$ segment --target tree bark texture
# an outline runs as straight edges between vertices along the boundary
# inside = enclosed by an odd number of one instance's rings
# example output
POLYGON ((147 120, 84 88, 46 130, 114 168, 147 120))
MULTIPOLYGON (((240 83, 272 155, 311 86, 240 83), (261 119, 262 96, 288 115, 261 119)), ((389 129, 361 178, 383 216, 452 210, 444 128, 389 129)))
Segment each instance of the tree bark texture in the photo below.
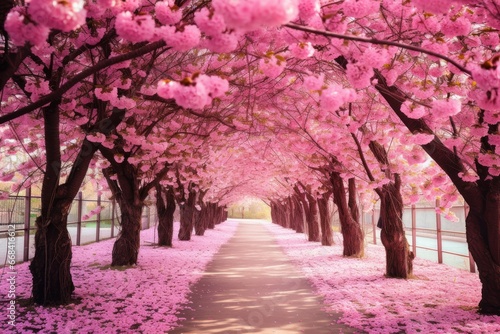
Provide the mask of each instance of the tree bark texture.
MULTIPOLYGON (((380 208, 380 218, 382 223, 381 234, 381 240, 386 252, 386 276, 394 278, 409 278, 413 273, 413 267, 412 263, 414 255, 410 248, 406 238, 402 219, 403 211, 403 202, 400 191, 398 181, 396 184, 392 182, 385 185, 380 189, 376 189, 381 201, 380 208)), ((399 176, 396 177, 399 180, 399 176)))
POLYGON ((295 222, 295 227, 296 227, 295 231, 298 233, 304 233, 304 214, 302 204, 298 196, 299 195, 294 195, 293 198, 292 202, 293 218, 295 222))
POLYGON ((121 223, 121 230, 114 244, 112 252, 112 266, 128 266, 137 264, 138 255, 140 244, 141 219, 145 196, 143 191, 140 187, 137 168, 126 161, 103 170, 103 174, 120 208, 121 214, 120 225, 121 223), (116 179, 111 179, 112 173, 116 173, 116 179))
POLYGON ((333 239, 333 233, 331 223, 331 216, 329 208, 329 201, 331 197, 331 192, 325 192, 317 201, 319 211, 321 231, 321 241, 322 245, 327 246, 331 246, 334 244, 333 239))
POLYGON ((340 224, 343 237, 343 255, 347 257, 355 257, 360 258, 364 256, 364 236, 359 221, 354 220, 346 198, 346 193, 343 179, 338 172, 331 172, 330 177, 332 185, 334 202, 337 206, 340 224))
POLYGON ((163 246, 172 247, 173 233, 174 214, 176 206, 175 202, 174 191, 170 185, 166 188, 157 183, 156 187, 156 204, 158 219, 158 245, 163 246))
POLYGON ((308 240, 315 242, 320 242, 321 238, 319 222, 319 216, 317 200, 313 195, 307 192, 305 194, 307 198, 307 202, 309 207, 308 214, 306 217, 308 228, 308 240))
POLYGON ((178 234, 179 240, 183 241, 187 241, 191 240, 191 236, 193 232, 194 226, 194 215, 196 199, 196 193, 194 189, 190 189, 188 197, 183 203, 179 205, 180 209, 180 228, 178 234))
POLYGON ((71 241, 67 228, 67 219, 69 207, 72 201, 70 200, 60 200, 52 205, 54 212, 50 214, 50 219, 46 220, 43 216, 39 216, 36 221, 37 230, 35 236, 35 255, 30 264, 30 269, 33 284, 32 289, 33 298, 35 303, 45 305, 57 305, 66 304, 71 301, 71 296, 75 288, 72 279, 70 268, 72 256, 71 241))

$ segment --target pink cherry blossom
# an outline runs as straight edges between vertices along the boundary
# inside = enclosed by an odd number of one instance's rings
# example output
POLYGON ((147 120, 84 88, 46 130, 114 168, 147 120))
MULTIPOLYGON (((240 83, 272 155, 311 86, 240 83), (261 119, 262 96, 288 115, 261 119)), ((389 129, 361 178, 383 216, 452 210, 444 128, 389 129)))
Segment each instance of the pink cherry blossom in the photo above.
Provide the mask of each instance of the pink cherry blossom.
POLYGON ((317 78, 317 76, 310 75, 305 77, 304 80, 304 86, 307 90, 312 91, 320 91, 324 84, 324 74, 320 74, 317 78))
POLYGON ((162 24, 167 25, 173 25, 177 23, 181 20, 182 16, 182 10, 178 8, 173 6, 173 1, 160 1, 155 4, 155 9, 156 17, 162 24))
POLYGON ((279 76, 283 71, 286 66, 286 60, 280 56, 276 57, 275 55, 271 55, 268 57, 263 57, 259 62, 259 67, 262 72, 267 76, 271 78, 275 78, 279 76))
POLYGON ((371 84, 371 79, 374 73, 372 67, 365 65, 361 63, 348 63, 346 71, 346 75, 350 83, 354 88, 359 89, 365 88, 371 84))
POLYGON ((314 55, 314 48, 310 42, 305 42, 307 43, 300 43, 292 44, 290 47, 290 52, 292 56, 298 59, 306 59, 314 55))
POLYGON ((338 110, 340 106, 344 104, 349 102, 353 102, 357 97, 355 91, 351 89, 347 89, 335 84, 330 84, 327 89, 323 90, 321 93, 320 102, 320 106, 324 111, 328 111, 333 112, 338 110))
POLYGON ((311 18, 319 13, 321 9, 320 2, 319 0, 300 0, 299 5, 299 18, 305 21, 309 21, 311 18))
POLYGON ((453 1, 451 0, 435 0, 431 1, 425 0, 412 0, 412 4, 413 4, 420 10, 428 12, 437 14, 441 14, 446 13, 449 9, 453 1))
POLYGON ((25 8, 18 7, 15 8, 7 15, 4 26, 14 44, 18 46, 22 46, 27 42, 34 46, 37 46, 45 42, 51 29, 43 25, 36 23, 26 19, 25 8))
POLYGON ((239 34, 234 32, 229 33, 222 33, 213 35, 206 38, 202 41, 200 46, 208 49, 211 51, 219 53, 228 53, 235 50, 238 46, 240 38, 239 34))
POLYGON ((126 11, 128 12, 123 12, 117 15, 115 26, 118 34, 124 39, 133 43, 135 43, 149 40, 153 37, 155 30, 155 24, 153 18, 149 15, 134 15, 130 12, 126 11))
POLYGON ((201 36, 201 33, 197 26, 193 25, 185 25, 181 30, 177 30, 174 26, 165 26, 158 29, 159 35, 167 44, 177 51, 187 51, 199 45, 201 36))
POLYGON ((298 13, 298 0, 270 0, 266 1, 254 0, 213 0, 212 5, 217 13, 223 16, 227 26, 236 29, 246 31, 255 30, 264 26, 273 27, 287 23, 297 17, 298 13))
POLYGON ((205 7, 195 13, 194 20, 200 30, 204 33, 211 36, 215 36, 221 34, 226 28, 226 26, 223 17, 218 13, 210 11, 205 7))
POLYGON ((85 23, 86 13, 86 9, 84 8, 85 0, 68 0, 64 1, 42 0, 31 0, 29 4, 28 11, 32 19, 33 19, 38 23, 50 28, 68 32, 79 27, 85 23))
POLYGON ((432 107, 432 113, 434 116, 441 117, 448 117, 453 116, 457 114, 461 111, 461 104, 460 100, 452 99, 448 99, 450 100, 437 100, 433 101, 432 107))
POLYGON ((360 0, 345 0, 343 4, 343 11, 346 16, 350 16, 356 18, 360 18, 371 14, 378 11, 380 5, 379 1, 369 0, 362 1, 360 0))

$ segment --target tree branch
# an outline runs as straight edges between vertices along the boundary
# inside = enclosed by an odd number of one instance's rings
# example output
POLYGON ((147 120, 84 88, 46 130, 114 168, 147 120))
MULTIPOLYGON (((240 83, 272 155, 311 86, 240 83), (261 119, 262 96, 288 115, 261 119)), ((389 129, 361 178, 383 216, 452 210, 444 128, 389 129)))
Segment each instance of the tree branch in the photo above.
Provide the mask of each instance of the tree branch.
POLYGON ((420 47, 392 41, 382 40, 371 38, 366 38, 339 34, 326 31, 318 30, 310 28, 305 26, 290 23, 285 25, 287 27, 296 30, 298 30, 328 37, 361 42, 379 45, 386 45, 399 47, 405 49, 419 52, 433 56, 444 60, 453 65, 466 74, 471 75, 470 71, 450 58, 430 50, 427 50, 420 47))
POLYGON ((56 90, 51 93, 44 96, 31 104, 16 111, 2 116, 0 116, 0 124, 2 124, 26 114, 39 108, 56 99, 60 98, 69 90, 74 86, 79 83, 87 77, 105 68, 115 64, 141 56, 159 48, 166 46, 165 41, 158 41, 139 48, 126 54, 120 55, 112 58, 106 59, 91 67, 86 69, 75 76, 62 85, 56 90))

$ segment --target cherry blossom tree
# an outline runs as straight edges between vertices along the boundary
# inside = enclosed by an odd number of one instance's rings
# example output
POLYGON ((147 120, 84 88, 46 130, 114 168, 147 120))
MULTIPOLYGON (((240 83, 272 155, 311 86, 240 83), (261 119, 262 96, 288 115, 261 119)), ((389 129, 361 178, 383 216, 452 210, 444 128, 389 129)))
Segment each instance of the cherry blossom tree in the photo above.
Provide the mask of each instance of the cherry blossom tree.
MULTIPOLYGON (((400 219, 403 202, 438 193, 434 189, 445 188, 440 195, 446 209, 459 193, 471 207, 467 220, 468 243, 479 269, 483 289, 480 312, 498 314, 500 309, 499 174, 498 142, 500 70, 498 64, 500 17, 498 4, 492 0, 401 1, 397 0, 282 0, 142 1, 74 0, 66 1, 32 0, 28 3, 7 0, 0 8, 3 42, 0 83, 3 95, 0 125, 22 117, 39 130, 26 133, 46 156, 43 173, 42 205, 36 258, 32 264, 35 300, 40 303, 68 302, 72 287, 69 269, 71 255, 64 217, 98 148, 107 161, 99 159, 111 187, 125 195, 122 205, 134 204, 134 222, 148 192, 162 182, 171 167, 165 154, 179 158, 197 146, 210 157, 202 168, 199 157, 180 166, 193 169, 205 176, 192 181, 188 172, 180 183, 187 194, 194 190, 207 203, 227 204, 241 192, 267 199, 278 210, 295 207, 295 215, 281 213, 281 223, 292 226, 299 215, 293 200, 306 194, 303 207, 315 211, 317 199, 328 192, 323 181, 329 179, 337 206, 350 221, 356 222, 354 190, 375 190, 381 198, 384 244, 403 235, 400 219), (190 147, 186 135, 171 148, 159 132, 167 127, 162 107, 171 104, 177 109, 169 121, 198 135, 210 136, 210 146, 199 142, 190 147), (249 153, 280 146, 266 144, 271 140, 292 141, 300 128, 314 141, 297 143, 292 149, 301 156, 283 153, 292 146, 280 147, 274 158, 284 160, 274 165, 264 158, 243 162, 249 153), (236 130, 239 148, 234 149, 228 174, 220 179, 221 147, 229 145, 227 133, 236 130), (326 178, 314 180, 299 172, 304 161, 314 169, 327 168, 326 178), (49 269, 43 261, 46 236, 58 241, 47 255, 58 263, 49 269), (60 181, 64 157, 69 171, 64 182, 60 181), (429 169, 434 174, 419 181, 414 176, 429 169), (78 129, 73 142, 69 136, 71 127, 78 129), (419 146, 436 162, 430 165, 419 146), (62 280, 41 278, 43 272, 62 280), (346 199, 345 184, 353 194, 346 199), (267 172, 261 161, 274 168, 267 172), (335 144, 325 145, 326 136, 335 144), (304 149, 313 147, 308 158, 304 149), (400 169, 413 165, 406 174, 400 169), (357 159, 346 158, 357 151, 357 159)), ((130 224, 132 245, 123 264, 135 263, 137 222, 130 224)), ((403 241, 396 252, 407 256, 398 262, 408 263, 409 254, 403 241)), ((320 224, 312 222, 310 233, 320 224)), ((16 138, 13 130, 7 135, 16 138)))

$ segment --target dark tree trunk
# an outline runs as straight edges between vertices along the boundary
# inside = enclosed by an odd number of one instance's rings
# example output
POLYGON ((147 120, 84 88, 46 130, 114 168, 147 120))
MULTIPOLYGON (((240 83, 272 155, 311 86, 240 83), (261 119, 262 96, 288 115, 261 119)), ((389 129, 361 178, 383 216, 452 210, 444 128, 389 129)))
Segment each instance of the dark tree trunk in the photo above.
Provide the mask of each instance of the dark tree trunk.
POLYGON ((129 201, 123 202, 118 201, 121 212, 121 230, 114 244, 112 252, 112 266, 128 266, 137 264, 138 256, 140 245, 140 241, 141 219, 143 206, 143 202, 132 205, 129 201))
POLYGON ((361 221, 360 220, 360 215, 359 208, 357 202, 357 196, 356 183, 355 178, 352 178, 348 179, 348 204, 351 214, 352 218, 357 222, 361 221))
POLYGON ((195 227, 194 225, 195 231, 195 235, 199 236, 203 236, 208 226, 208 220, 209 218, 206 205, 203 201, 206 193, 206 191, 201 191, 200 189, 199 193, 198 202, 198 208, 196 208, 196 211, 194 215, 195 223, 194 221, 195 227))
POLYGON ((179 240, 183 241, 187 241, 191 240, 191 236, 193 232, 194 224, 194 215, 196 199, 196 193, 192 188, 189 192, 188 199, 182 204, 180 206, 180 228, 178 234, 179 240))
MULTIPOLYGON (((71 295, 74 290, 70 269, 72 254, 70 237, 67 231, 67 219, 72 202, 80 188, 98 146, 85 139, 82 144, 64 184, 59 184, 59 180, 62 164, 60 151, 61 147, 59 136, 59 101, 55 101, 43 109, 46 155, 46 169, 42 185, 41 202, 41 215, 36 219, 37 230, 35 234, 35 254, 30 266, 33 282, 32 293, 35 304, 56 305, 67 304, 71 299, 71 295)), ((104 134, 109 134, 122 120, 124 111, 115 109, 111 115, 95 125, 94 129, 104 134)))
POLYGON ((174 214, 176 206, 175 202, 174 191, 171 186, 165 188, 159 184, 156 187, 156 204, 158 219, 158 245, 163 246, 172 247, 173 233, 174 214))
POLYGON ((325 192, 317 201, 319 211, 321 230, 322 234, 321 241, 322 245, 327 246, 331 246, 334 244, 333 239, 333 235, 330 218, 329 201, 331 196, 331 192, 325 192))
POLYGON ((209 218, 206 206, 203 204, 201 204, 201 210, 198 214, 195 221, 195 227, 194 225, 195 231, 195 235, 199 236, 203 236, 208 225, 208 223, 207 219, 209 218))
POLYGON ((381 234, 381 240, 386 252, 386 276, 394 278, 408 278, 412 276, 413 270, 412 262, 414 258, 414 254, 410 250, 405 234, 402 218, 403 212, 403 201, 400 192, 400 183, 399 176, 395 174, 396 183, 391 182, 376 190, 381 199, 380 210, 381 211, 380 218, 382 223, 381 234))
POLYGON ((294 219, 296 223, 296 232, 299 233, 304 233, 304 214, 302 205, 298 195, 295 195, 292 202, 293 206, 294 219))
POLYGON ((358 221, 354 220, 347 202, 345 188, 343 180, 338 172, 332 172, 330 176, 333 188, 333 198, 338 210, 339 220, 340 221, 343 238, 343 255, 349 257, 363 257, 364 253, 364 238, 362 230, 358 221))
POLYGON ((225 207, 218 206, 218 204, 214 204, 216 205, 216 213, 215 224, 219 224, 226 220, 227 215, 227 211, 225 211, 225 207))
POLYGON ((39 216, 36 221, 37 230, 35 236, 35 255, 30 265, 30 269, 33 279, 33 285, 32 289, 34 302, 38 304, 47 305, 55 305, 66 304, 71 301, 71 295, 75 288, 72 279, 70 268, 72 255, 71 244, 71 240, 67 228, 67 221, 68 209, 72 201, 67 201, 58 200, 52 207, 54 211, 51 213, 49 221, 44 220, 42 216, 39 216))
POLYGON ((114 244, 112 252, 112 266, 128 266, 137 264, 138 255, 140 244, 140 236, 142 212, 145 196, 140 187, 140 182, 137 168, 126 161, 116 164, 103 170, 103 174, 107 181, 109 187, 115 197, 120 208, 121 214, 120 225, 121 223, 121 230, 114 244), (110 177, 116 172, 116 181, 110 177))
POLYGON ((317 203, 317 199, 308 192, 306 193, 308 206, 309 208, 307 216, 306 214, 306 219, 308 227, 308 241, 318 242, 321 241, 321 238, 319 226, 319 215, 317 203))
POLYGON ((466 219, 466 230, 469 249, 477 265, 482 286, 482 296, 479 306, 479 311, 484 314, 500 315, 500 251, 499 247, 500 239, 500 177, 496 177, 490 182, 488 191, 484 191, 484 197, 469 201, 470 209, 466 219))
POLYGON ((217 211, 216 213, 217 208, 217 204, 211 202, 207 204, 207 210, 209 214, 209 218, 207 220, 207 224, 208 224, 207 228, 210 229, 214 229, 215 227, 217 216, 216 218, 217 211))

